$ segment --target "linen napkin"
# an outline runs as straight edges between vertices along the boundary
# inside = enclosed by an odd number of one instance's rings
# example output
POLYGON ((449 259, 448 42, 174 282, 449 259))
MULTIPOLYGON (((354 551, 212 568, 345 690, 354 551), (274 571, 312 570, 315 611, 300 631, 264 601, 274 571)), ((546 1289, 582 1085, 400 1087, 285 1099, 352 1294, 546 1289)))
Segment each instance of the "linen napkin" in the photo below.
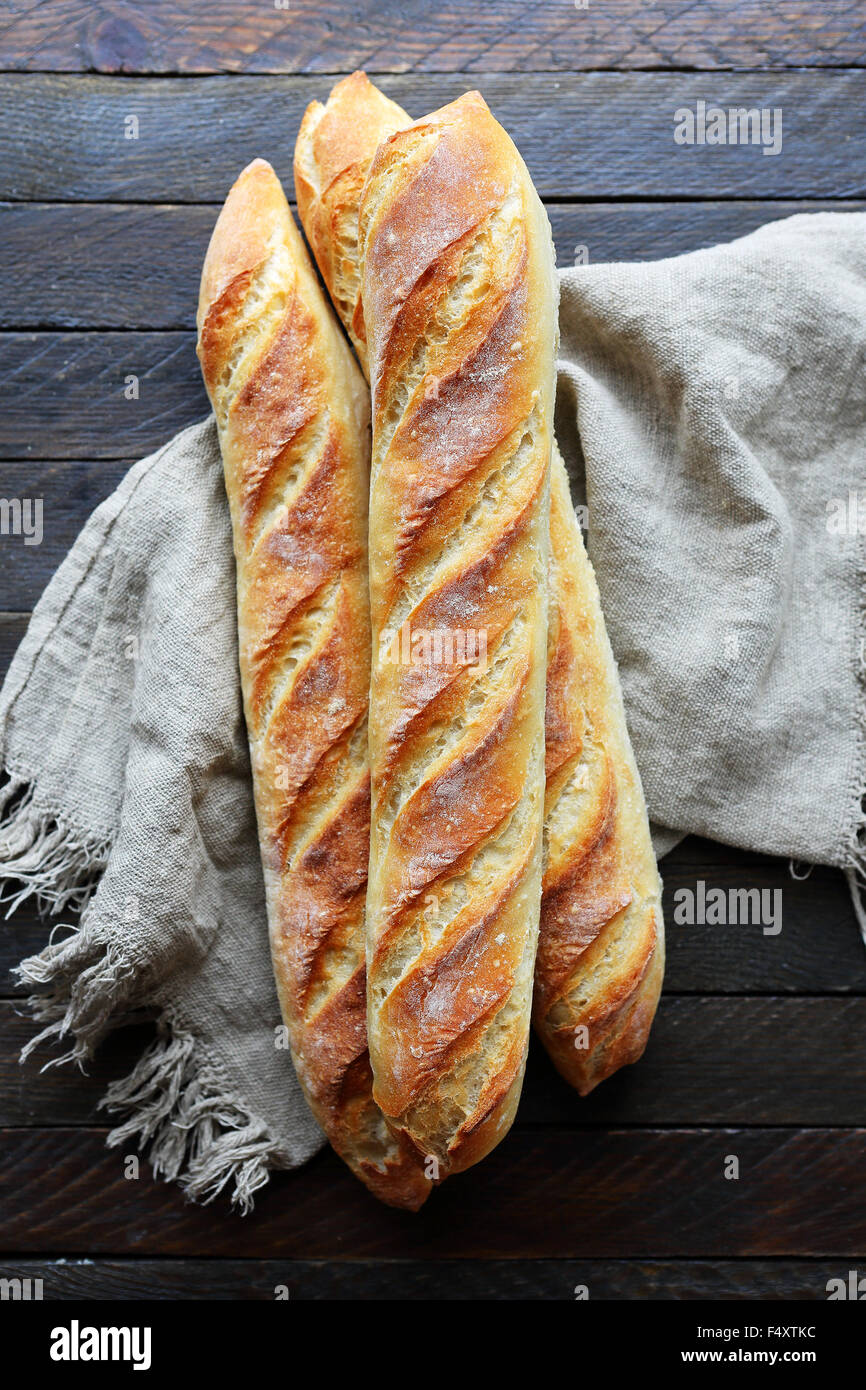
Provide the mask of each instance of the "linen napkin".
MULTIPOLYGON (((561 273, 561 355, 556 427, 598 578, 659 853, 686 833, 847 870, 858 910, 864 871, 864 534, 866 530, 866 214, 812 214, 776 223, 732 244, 653 264, 582 266, 561 273)), ((49 1039, 67 1046, 61 1060, 84 1060, 112 1026, 141 1007, 157 1015, 160 1032, 129 1077, 109 1088, 104 1104, 121 1118, 108 1143, 145 1147, 156 1171, 204 1201, 226 1188, 243 1211, 274 1168, 296 1167, 324 1142, 295 1081, 280 1022, 272 977, 237 666, 233 547, 215 428, 210 420, 186 430, 135 468, 90 520, 41 599, 0 694, 0 758, 9 780, 1 791, 0 869, 11 908, 31 894, 52 913, 82 907, 80 923, 55 932, 46 948, 19 968, 43 1028, 26 1051, 49 1039)))
POLYGON ((572 270, 561 275, 561 352, 556 425, 578 499, 588 502, 589 544, 612 645, 621 669, 628 721, 651 815, 658 823, 757 851, 863 873, 866 776, 866 691, 864 687, 866 587, 866 214, 804 214, 771 224, 731 244, 655 263, 603 265, 572 270))

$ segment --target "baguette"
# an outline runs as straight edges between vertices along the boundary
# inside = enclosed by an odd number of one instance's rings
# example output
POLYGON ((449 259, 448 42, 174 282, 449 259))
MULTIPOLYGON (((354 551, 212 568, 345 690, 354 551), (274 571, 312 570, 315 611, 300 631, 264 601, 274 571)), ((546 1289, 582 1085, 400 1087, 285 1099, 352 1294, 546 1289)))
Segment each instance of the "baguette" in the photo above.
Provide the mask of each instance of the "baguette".
POLYGON ((606 631, 597 585, 572 505, 566 469, 555 446, 551 474, 551 587, 546 726, 545 862, 538 957, 536 961, 534 1023, 546 1049, 563 1077, 583 1095, 622 1066, 637 1061, 644 1051, 660 993, 664 967, 664 937, 659 880, 642 789, 627 730, 618 675, 606 631))
POLYGON ((370 732, 372 796, 370 871, 367 904, 368 1030, 375 1097, 385 1113, 435 1164, 437 1177, 464 1169, 484 1156, 506 1133, 516 1109, 526 1057, 541 888, 549 493, 557 323, 557 286, 549 224, 519 154, 478 93, 473 92, 384 141, 370 166, 359 212, 363 307, 374 406, 370 514, 370 577, 373 642, 370 732))
MULTIPOLYGON (((538 953, 535 971, 535 1026, 564 1079, 584 1094, 624 1064, 638 1060, 644 1049, 663 980, 664 946, 661 893, 640 781, 626 729, 623 702, 594 576, 572 506, 564 462, 554 446, 551 470, 549 629, 546 712, 545 864, 538 953)), ((325 106, 313 102, 303 120, 295 156, 296 189, 304 228, 325 280, 367 372, 357 240, 358 204, 364 180, 379 144, 412 120, 358 72, 336 84, 325 106), (341 245, 339 290, 333 281, 337 244, 341 245)))
POLYGON ((360 259, 358 249, 358 212, 364 181, 376 147, 387 137, 411 123, 408 114, 376 88, 362 72, 355 72, 334 87, 325 106, 314 100, 304 113, 295 148, 294 175, 299 215, 329 293, 354 346, 364 373, 368 375, 366 340, 361 295, 360 259))
POLYGON ((431 1190, 414 1149, 388 1127, 374 1102, 365 1026, 364 900, 369 836, 369 777, 367 753, 369 638, 366 530, 370 408, 363 378, 321 291, 278 180, 268 164, 256 159, 235 182, 216 225, 202 272, 198 317, 200 363, 217 422, 233 529, 237 576, 239 659, 265 884, 271 950, 278 995, 295 1067, 309 1104, 338 1154, 383 1202, 416 1209, 431 1190))

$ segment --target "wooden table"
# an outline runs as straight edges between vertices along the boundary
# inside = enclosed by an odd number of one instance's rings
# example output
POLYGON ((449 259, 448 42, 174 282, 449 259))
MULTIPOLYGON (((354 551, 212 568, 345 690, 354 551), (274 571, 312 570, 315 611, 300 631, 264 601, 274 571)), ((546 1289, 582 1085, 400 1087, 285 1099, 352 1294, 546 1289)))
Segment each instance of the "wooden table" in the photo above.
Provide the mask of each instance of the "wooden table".
MULTIPOLYGON (((47 527, 40 548, 3 536, 0 629, 4 670, 36 599, 93 506, 113 489, 128 464, 207 411, 193 348, 199 266, 218 206, 242 164, 265 155, 289 184, 293 142, 303 108, 340 74, 362 64, 415 115, 477 85, 518 142, 550 211, 560 261, 658 258, 731 238, 799 210, 866 207, 864 6, 847 4, 611 0, 426 4, 392 0, 117 3, 0 4, 0 378, 4 496, 43 496, 47 527), (768 159, 756 147, 680 147, 673 140, 674 111, 696 103, 783 108, 784 151, 768 159), (140 380, 138 400, 124 395, 128 375, 140 380)), ((281 1283, 297 1298, 571 1298, 582 1283, 593 1298, 824 1297, 826 1280, 866 1264, 866 958, 841 874, 823 868, 795 881, 784 863, 690 839, 664 862, 670 959, 663 1002, 645 1060, 580 1102, 534 1047, 519 1119, 510 1136, 482 1166, 446 1186, 417 1218, 380 1209, 329 1153, 272 1182, 250 1219, 185 1204, 175 1186, 125 1179, 95 1105, 108 1079, 125 1073, 150 1034, 127 1028, 104 1047, 87 1078, 16 1061, 33 1025, 17 1015, 5 969, 43 944, 47 928, 25 910, 3 928, 0 1058, 0 1274, 42 1276, 46 1296, 270 1299, 281 1283), (683 927, 672 922, 673 893, 702 879, 710 886, 783 889, 784 929, 683 927), (739 1157, 739 1180, 724 1177, 729 1155, 739 1157)))

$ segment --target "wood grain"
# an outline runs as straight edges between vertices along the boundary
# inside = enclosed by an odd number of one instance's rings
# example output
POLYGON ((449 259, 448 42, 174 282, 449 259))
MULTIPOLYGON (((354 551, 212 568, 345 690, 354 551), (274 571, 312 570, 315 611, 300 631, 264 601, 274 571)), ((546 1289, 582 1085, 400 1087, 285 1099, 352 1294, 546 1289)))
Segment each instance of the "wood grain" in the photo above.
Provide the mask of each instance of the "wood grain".
MULTIPOLYGON (((533 1038, 527 1078, 518 1114, 518 1124, 584 1128, 615 1125, 839 1125, 866 1126, 866 999, 686 999, 667 996, 662 1000, 645 1057, 637 1066, 625 1069, 583 1101, 563 1082, 533 1038)), ((52 1068, 40 1076, 40 1067, 58 1051, 43 1048, 22 1065, 17 1058, 37 1028, 9 1002, 0 1003, 0 1127, 36 1125, 47 1127, 100 1122, 96 1106, 110 1081, 128 1073, 152 1035, 152 1028, 124 1028, 104 1044, 85 1076, 72 1067, 52 1068)))
POLYGON ((717 0, 711 5, 683 5, 674 0, 595 0, 580 10, 569 0, 529 6, 525 0, 450 0, 432 5, 428 0, 354 0, 349 20, 342 0, 295 0, 279 6, 255 0, 160 0, 108 3, 85 0, 54 0, 50 5, 16 4, 0 35, 0 67, 117 73, 340 71, 364 65, 376 71, 506 71, 587 68, 825 66, 863 63, 864 19, 862 7, 848 0, 822 0, 821 4, 805 5, 799 0, 717 0))
MULTIPOLYGON (((26 613, 11 613, 0 611, 0 680, 4 677, 12 657, 20 641, 24 634, 29 617, 26 613)), ((2 933, 0 933, 0 941, 2 941, 2 933)))
MULTIPOLYGON (((202 260, 218 211, 210 205, 162 205, 7 203, 0 206, 0 329, 193 329, 202 260)), ((560 268, 579 263, 660 259, 725 242, 747 234, 765 223, 808 211, 864 211, 866 202, 755 201, 705 202, 569 203, 548 205, 560 268)))
POLYGON ((283 1258, 413 1257, 423 1248, 425 1258, 539 1258, 788 1256, 856 1259, 866 1253, 866 1208, 861 1200, 866 1131, 829 1129, 540 1131, 514 1130, 482 1165, 448 1182, 417 1216, 381 1208, 330 1153, 322 1152, 297 1172, 276 1177, 258 1198, 255 1213, 243 1220, 229 1214, 225 1198, 209 1209, 188 1205, 175 1185, 152 1181, 144 1164, 138 1180, 123 1177, 123 1155, 105 1150, 101 1130, 61 1129, 10 1129, 0 1132, 0 1240, 4 1249, 22 1254, 179 1255, 279 1256, 283 1258), (729 1155, 739 1158, 739 1180, 723 1177, 729 1155))
POLYGON ((537 1046, 531 1051, 526 1086, 518 1117, 521 1124, 590 1126, 597 1125, 864 1125, 866 1121, 866 1040, 860 1038, 866 1024, 866 999, 684 998, 663 996, 644 1058, 637 1065, 624 1069, 581 1103, 555 1073, 537 1046))
POLYGON ((41 1048, 23 1064, 19 1060, 21 1049, 39 1030, 18 1002, 4 1001, 0 1003, 0 1127, 27 1126, 49 1127, 106 1123, 105 1115, 96 1108, 110 1082, 129 1074, 141 1053, 154 1036, 154 1026, 144 1024, 116 1029, 83 1072, 77 1066, 43 1067, 59 1055, 57 1047, 41 1048))
MULTIPOLYGON (((866 101, 866 71, 812 73, 563 73, 559 76, 475 73, 472 78, 517 143, 542 196, 552 198, 862 198, 866 192, 866 143, 861 138, 861 112, 866 101), (723 107, 782 108, 783 146, 779 156, 765 157, 758 145, 685 146, 674 143, 675 112, 700 100, 723 107)), ((10 73, 0 78, 0 199, 11 201, 221 202, 241 167, 257 155, 268 159, 289 184, 294 137, 308 101, 326 95, 330 80, 319 77, 224 77, 147 79, 10 73), (138 120, 137 139, 126 139, 127 117, 138 120)), ((468 85, 464 77, 420 74, 383 78, 382 88, 411 113, 425 113, 457 97, 468 85)))
POLYGON ((177 430, 210 414, 195 351, 194 332, 120 333, 50 333, 0 334, 0 410, 4 414, 0 457, 15 460, 66 459, 70 460, 125 459, 140 457, 164 444, 177 430), (137 399, 128 397, 127 391, 138 391, 137 399))
POLYGON ((295 1259, 108 1259, 26 1260, 5 1258, 1 1264, 4 1278, 42 1279, 44 1300, 141 1300, 274 1301, 277 1290, 287 1289, 292 1302, 325 1300, 364 1301, 520 1300, 573 1301, 579 1288, 586 1289, 589 1300, 704 1300, 825 1300, 828 1279, 848 1277, 848 1266, 838 1260, 629 1260, 419 1259, 379 1260, 339 1258, 326 1261, 295 1259))

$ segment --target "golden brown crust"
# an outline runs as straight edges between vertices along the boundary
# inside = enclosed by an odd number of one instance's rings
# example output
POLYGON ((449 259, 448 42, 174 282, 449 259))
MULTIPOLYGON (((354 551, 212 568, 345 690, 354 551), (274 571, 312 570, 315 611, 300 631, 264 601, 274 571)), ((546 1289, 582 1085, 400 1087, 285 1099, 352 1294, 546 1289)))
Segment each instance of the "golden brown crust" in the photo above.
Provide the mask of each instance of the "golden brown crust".
POLYGON ((199 356, 218 425, 232 519, 237 570, 239 655, 264 871, 272 954, 279 998, 297 1071, 311 1108, 337 1151, 379 1199, 416 1210, 431 1190, 416 1152, 388 1127, 373 1100, 365 1017, 364 905, 369 837, 369 778, 366 747, 369 665, 369 616, 366 544, 368 409, 365 385, 322 295, 276 175, 258 159, 237 179, 217 223, 204 264, 199 305, 199 356))
POLYGON ((473 1164, 505 1135, 519 1096, 527 1042, 540 892, 549 481, 556 333, 556 285, 549 226, 520 157, 477 93, 472 93, 381 144, 367 176, 359 217, 364 307, 373 390, 373 451, 370 532, 373 655, 370 732, 372 823, 368 912, 368 1032, 377 1101, 443 1175, 473 1164), (394 657, 393 639, 402 630, 411 634, 411 658, 394 657), (473 634, 487 641, 485 661, 469 660, 473 634))
MULTIPOLYGON (((536 980, 535 1019, 538 1031, 561 1073, 583 1093, 643 1051, 661 986, 664 950, 660 892, 641 789, 624 722, 621 694, 607 639, 594 577, 574 515, 564 465, 555 448, 552 463, 549 637, 546 703, 546 864, 536 980)), ((338 294, 334 299, 350 335, 358 318, 357 207, 364 178, 379 144, 395 130, 411 124, 361 73, 336 85, 324 108, 315 103, 309 129, 300 136, 295 166, 304 165, 308 189, 335 185, 328 211, 298 183, 299 211, 327 282, 339 225, 351 227, 341 258, 343 281, 352 287, 345 310, 338 294)), ((433 671, 407 671, 403 686, 404 709, 393 733, 397 744, 410 730, 419 737, 429 723, 432 695, 454 677, 446 667, 433 671)), ((486 588, 489 554, 456 575, 448 589, 419 605, 414 622, 428 630, 448 621, 448 611, 472 600, 473 590, 486 588)), ((437 506, 441 522, 433 545, 444 543, 462 513, 459 488, 450 507, 444 467, 425 478, 424 504, 437 506)), ((415 279, 413 319, 404 307, 401 330, 410 342, 439 291, 438 282, 415 279)), ((411 225, 406 210, 392 221, 391 232, 404 249, 423 233, 423 224, 411 225)), ((496 612, 488 608, 488 639, 492 648, 508 621, 505 607, 496 612)), ((440 270, 464 252, 461 238, 443 250, 440 270)), ((428 174, 429 206, 451 198, 447 186, 435 188, 428 174)), ((442 428, 442 411, 428 411, 427 436, 442 428)), ((435 403, 440 394, 432 378, 428 394, 435 403)), ((358 353, 366 371, 365 342, 358 353)))
POLYGON ((558 450, 554 449, 551 483, 551 624, 546 720, 546 851, 534 1012, 535 1025, 559 1071, 582 1095, 643 1052, 661 988, 664 954, 661 893, 640 782, 627 734, 620 688, 605 629, 596 583, 570 500, 568 481, 558 450))
POLYGON ((366 373, 366 339, 361 298, 360 267, 357 243, 357 220, 362 188, 372 156, 380 142, 411 122, 407 114, 373 85, 363 72, 355 72, 334 87, 325 106, 313 101, 305 112, 295 147, 294 172, 299 215, 324 280, 366 373))

